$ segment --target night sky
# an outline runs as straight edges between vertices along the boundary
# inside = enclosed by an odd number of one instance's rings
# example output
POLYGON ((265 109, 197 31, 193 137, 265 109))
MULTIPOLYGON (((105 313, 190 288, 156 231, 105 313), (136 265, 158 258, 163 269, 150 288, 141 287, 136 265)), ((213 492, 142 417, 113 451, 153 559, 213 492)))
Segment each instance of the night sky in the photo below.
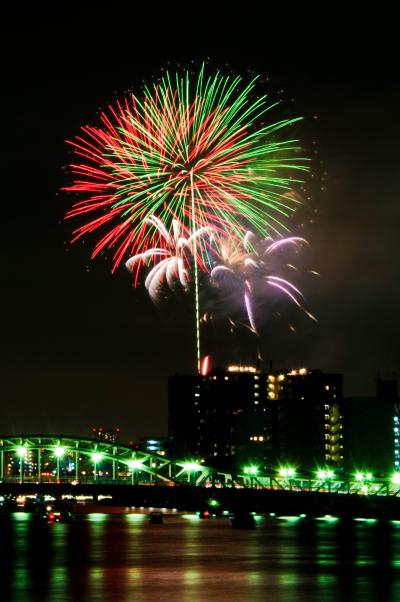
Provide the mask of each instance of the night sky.
POLYGON ((249 69, 270 77, 265 89, 273 99, 282 88, 291 114, 306 116, 301 132, 315 154, 316 178, 312 185, 313 224, 308 221, 303 232, 312 245, 310 263, 322 276, 301 283, 318 325, 294 311, 297 334, 290 333, 284 320, 265 320, 258 342, 243 329, 232 337, 219 325, 216 332, 205 332, 205 343, 218 364, 233 361, 253 362, 258 346, 267 364, 271 359, 274 367, 307 367, 344 373, 345 395, 373 395, 376 376, 391 377, 399 368, 399 225, 399 115, 400 87, 394 32, 376 15, 296 15, 264 15, 252 12, 241 17, 207 18, 207 10, 200 19, 179 25, 173 14, 118 13, 118 4, 100 14, 80 14, 68 4, 56 14, 27 13, 9 14, 4 23, 2 58, 2 145, 3 287, 0 433, 43 432, 88 435, 92 424, 120 425, 123 439, 166 434, 168 374, 193 370, 194 360, 193 322, 190 302, 177 298, 155 309, 143 288, 133 289, 129 274, 123 268, 111 277, 109 257, 89 260, 94 237, 84 244, 68 245, 73 224, 62 220, 73 198, 58 190, 71 181, 66 168, 71 158, 65 140, 78 134, 81 124, 97 124, 97 111, 129 88, 139 91, 142 81, 157 76, 167 63, 187 65, 209 58, 213 66, 229 64, 232 71, 246 76, 249 69), (320 177, 327 174, 322 192, 320 177))

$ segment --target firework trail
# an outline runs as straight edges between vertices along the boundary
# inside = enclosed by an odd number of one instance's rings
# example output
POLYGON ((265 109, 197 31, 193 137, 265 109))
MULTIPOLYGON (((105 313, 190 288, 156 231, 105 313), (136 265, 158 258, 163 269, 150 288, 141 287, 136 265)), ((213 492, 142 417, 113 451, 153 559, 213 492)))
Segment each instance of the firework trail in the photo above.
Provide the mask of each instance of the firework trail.
MULTIPOLYGON (((168 232, 164 224, 156 216, 151 216, 146 220, 157 228, 160 234, 160 238, 165 244, 165 248, 152 248, 131 257, 126 263, 127 269, 132 273, 136 268, 136 279, 142 264, 156 263, 145 278, 145 285, 152 300, 156 302, 165 282, 170 289, 175 289, 177 282, 183 289, 188 290, 190 279, 187 267, 189 264, 188 253, 193 257, 194 242, 198 240, 197 250, 201 249, 201 239, 210 234, 212 229, 206 227, 199 229, 189 236, 185 238, 183 226, 175 218, 172 222, 172 233, 168 232)), ((198 256, 197 260, 202 267, 202 259, 198 256)))
MULTIPOLYGON (((254 289, 258 293, 260 289, 260 282, 266 285, 266 288, 271 287, 278 290, 286 296, 310 318, 316 320, 314 316, 303 307, 303 294, 293 283, 275 272, 272 260, 277 251, 289 246, 297 246, 308 243, 305 239, 298 237, 288 237, 274 241, 270 239, 259 241, 253 232, 248 231, 242 240, 232 236, 225 238, 214 237, 220 259, 220 263, 211 270, 211 280, 214 285, 228 287, 232 285, 232 277, 235 283, 239 283, 249 324, 252 331, 257 334, 257 330, 253 307, 254 289)), ((291 263, 285 266, 297 269, 291 263)))
MULTIPOLYGON (((286 119, 266 124, 268 113, 277 105, 267 101, 266 96, 254 97, 256 79, 245 85, 240 77, 225 77, 218 73, 207 75, 203 66, 196 76, 186 72, 181 76, 167 73, 159 83, 144 87, 142 97, 131 95, 101 113, 101 126, 83 126, 81 135, 70 142, 78 159, 70 166, 75 180, 66 190, 76 193, 81 197, 67 214, 67 218, 82 218, 84 223, 74 230, 74 241, 93 233, 100 235, 91 257, 107 249, 113 249, 113 272, 127 257, 140 255, 151 249, 166 248, 167 244, 152 216, 156 216, 170 232, 175 218, 193 234, 199 229, 212 227, 219 231, 235 232, 239 236, 250 227, 265 236, 282 232, 285 228, 282 222, 296 208, 298 200, 290 193, 298 179, 295 175, 308 170, 307 159, 301 156, 299 143, 291 134, 284 140, 278 140, 281 131, 286 131, 301 118, 286 119)), ((193 247, 196 320, 197 362, 199 368, 200 360, 198 269, 207 267, 207 256, 199 265, 195 238, 193 247)))

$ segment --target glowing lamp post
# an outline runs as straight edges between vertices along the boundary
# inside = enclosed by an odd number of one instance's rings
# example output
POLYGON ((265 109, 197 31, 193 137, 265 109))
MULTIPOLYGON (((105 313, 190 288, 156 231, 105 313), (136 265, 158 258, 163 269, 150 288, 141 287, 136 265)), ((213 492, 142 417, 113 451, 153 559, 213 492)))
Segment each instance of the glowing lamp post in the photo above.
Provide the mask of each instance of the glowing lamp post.
POLYGON ((131 470, 131 474, 132 484, 137 484, 137 478, 138 472, 142 467, 143 463, 141 460, 133 459, 127 462, 128 465, 131 470))
POLYGON ((202 466, 195 462, 188 462, 183 465, 183 469, 188 472, 188 483, 192 484, 193 486, 193 482, 195 475, 195 473, 201 470, 202 470, 202 466))
POLYGON ((94 480, 98 479, 97 478, 97 464, 102 461, 103 455, 101 452, 93 452, 91 457, 94 464, 94 480))
POLYGON ((61 482, 60 481, 60 458, 62 458, 63 457, 65 453, 65 449, 61 446, 57 446, 54 451, 54 453, 56 457, 56 463, 57 479, 57 483, 61 482))
POLYGON ((26 447, 21 446, 17 448, 17 455, 19 456, 20 462, 20 481, 22 484, 23 480, 23 476, 24 462, 27 451, 26 447))
POLYGON ((292 481, 291 479, 295 477, 296 473, 295 469, 291 467, 284 467, 279 470, 279 475, 284 478, 288 479, 290 490, 292 487, 292 481))
POLYGON ((391 479, 392 483, 392 484, 396 485, 400 485, 400 473, 398 472, 397 472, 393 474, 391 479))
POLYGON ((316 474, 318 480, 327 483, 329 493, 331 490, 331 480, 334 479, 335 475, 334 471, 330 469, 325 470, 319 469, 316 474))
POLYGON ((250 487, 253 488, 254 482, 254 478, 257 474, 258 472, 258 468, 255 466, 249 466, 244 468, 244 473, 250 475, 250 487))

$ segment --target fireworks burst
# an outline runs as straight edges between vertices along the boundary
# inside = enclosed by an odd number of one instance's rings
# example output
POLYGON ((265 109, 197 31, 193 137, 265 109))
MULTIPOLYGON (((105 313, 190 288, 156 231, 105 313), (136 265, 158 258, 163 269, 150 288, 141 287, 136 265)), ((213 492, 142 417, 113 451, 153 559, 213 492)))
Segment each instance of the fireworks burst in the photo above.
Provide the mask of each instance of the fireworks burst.
MULTIPOLYGON (((107 249, 113 249, 113 271, 128 258, 128 269, 136 270, 135 285, 139 269, 150 260, 156 264, 147 276, 145 283, 152 298, 156 298, 163 281, 171 288, 177 280, 186 289, 188 276, 182 254, 189 249, 193 259, 196 325, 197 364, 200 371, 200 325, 198 269, 209 270, 208 255, 202 244, 198 244, 198 233, 210 228, 222 235, 228 232, 240 238, 249 227, 263 237, 280 235, 287 229, 284 222, 300 203, 292 189, 308 169, 308 159, 302 156, 298 140, 287 132, 301 117, 271 122, 268 114, 280 103, 270 103, 265 96, 255 97, 256 78, 247 84, 239 77, 206 74, 204 65, 197 74, 166 74, 159 83, 145 87, 141 97, 133 94, 101 113, 99 126, 83 126, 81 135, 70 142, 77 159, 71 166, 75 181, 65 189, 80 196, 67 214, 67 218, 81 217, 85 222, 74 230, 73 242, 92 233, 100 235, 91 257, 107 249), (178 229, 184 232, 185 245, 180 246, 175 234, 168 234, 178 229)), ((245 300, 250 305, 251 287, 249 282, 245 300)), ((286 295, 290 293, 290 284, 275 282, 287 288, 286 295)), ((252 326, 251 307, 247 307, 252 326)))
POLYGON ((193 79, 187 71, 182 77, 165 75, 159 84, 144 88, 143 99, 133 95, 102 113, 100 127, 86 126, 82 128, 82 135, 70 142, 81 161, 70 165, 76 181, 66 189, 85 197, 74 204, 67 217, 82 216, 87 222, 74 230, 74 240, 99 230, 103 232, 93 251, 92 258, 105 248, 114 248, 113 270, 129 255, 135 255, 157 245, 160 230, 147 219, 154 214, 170 229, 175 217, 192 232, 199 228, 212 226, 221 230, 234 228, 237 233, 250 226, 265 235, 284 230, 281 220, 294 210, 298 201, 294 195, 289 194, 297 180, 292 178, 296 173, 307 170, 307 159, 300 157, 298 141, 291 138, 281 141, 277 139, 279 130, 286 130, 301 118, 288 119, 262 126, 258 125, 277 104, 268 103, 265 96, 253 99, 255 80, 244 86, 241 77, 224 77, 218 73, 213 76, 206 75, 203 67, 193 79))
MULTIPOLYGON (((131 257, 126 263, 127 269, 133 273, 136 268, 135 282, 142 264, 156 263, 146 277, 145 285, 152 300, 156 302, 165 283, 171 290, 175 289, 178 283, 183 289, 187 290, 190 279, 188 270, 189 264, 188 253, 194 258, 194 242, 199 241, 196 246, 197 252, 202 248, 201 243, 203 238, 211 233, 211 229, 206 227, 199 229, 189 236, 185 238, 183 226, 175 218, 172 222, 172 233, 168 232, 164 224, 156 216, 151 216, 146 220, 156 228, 165 244, 163 248, 152 248, 131 257)), ((201 256, 196 259, 202 265, 201 256)))
MULTIPOLYGON (((265 295, 266 287, 272 287, 285 295, 311 319, 316 320, 314 316, 303 307, 303 294, 293 283, 276 272, 272 259, 278 250, 291 246, 297 247, 308 243, 305 239, 298 237, 283 238, 275 241, 269 238, 259 241, 253 232, 248 231, 242 240, 232 236, 220 239, 218 236, 215 240, 219 253, 221 262, 211 270, 211 279, 215 286, 231 286, 233 279, 242 292, 244 305, 251 330, 257 334, 257 329, 253 304, 254 295, 260 291, 260 282, 264 285, 261 289, 265 295)), ((286 267, 297 270, 292 264, 286 264, 286 267)))

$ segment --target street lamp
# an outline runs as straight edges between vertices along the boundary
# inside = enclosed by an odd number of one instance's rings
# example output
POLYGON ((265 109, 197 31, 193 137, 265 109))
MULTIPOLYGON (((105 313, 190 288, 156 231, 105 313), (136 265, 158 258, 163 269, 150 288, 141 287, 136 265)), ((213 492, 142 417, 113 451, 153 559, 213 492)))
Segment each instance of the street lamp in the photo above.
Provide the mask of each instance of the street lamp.
POLYGON ((254 466, 247 466, 249 467, 245 467, 244 470, 245 474, 249 474, 250 476, 250 487, 253 488, 254 481, 254 477, 257 475, 258 471, 258 467, 254 466))
POLYGON ((97 478, 97 464, 102 460, 103 456, 104 455, 100 452, 93 452, 91 456, 94 463, 94 480, 98 479, 97 478))
POLYGON ((292 483, 291 478, 295 477, 296 473, 296 470, 292 467, 283 467, 279 469, 279 476, 286 478, 288 478, 289 486, 290 489, 292 489, 292 483))
POLYGON ((393 484, 397 485, 400 484, 400 473, 398 472, 397 472, 393 474, 391 479, 393 484))
POLYGON ((62 447, 60 446, 56 446, 58 447, 55 447, 54 453, 56 457, 57 467, 57 481, 59 484, 60 480, 60 458, 64 456, 65 452, 65 449, 62 447))
POLYGON ((188 474, 188 483, 192 484, 193 475, 197 472, 203 469, 201 465, 197 463, 192 461, 193 462, 188 462, 184 464, 183 463, 183 468, 188 474))
POLYGON ((132 484, 137 484, 137 471, 142 468, 143 462, 143 461, 135 459, 132 459, 127 462, 127 464, 131 470, 131 474, 132 484))
POLYGON ((22 484, 23 480, 23 474, 24 460, 27 452, 27 448, 23 446, 21 446, 17 448, 17 455, 19 456, 20 460, 20 481, 22 484))

